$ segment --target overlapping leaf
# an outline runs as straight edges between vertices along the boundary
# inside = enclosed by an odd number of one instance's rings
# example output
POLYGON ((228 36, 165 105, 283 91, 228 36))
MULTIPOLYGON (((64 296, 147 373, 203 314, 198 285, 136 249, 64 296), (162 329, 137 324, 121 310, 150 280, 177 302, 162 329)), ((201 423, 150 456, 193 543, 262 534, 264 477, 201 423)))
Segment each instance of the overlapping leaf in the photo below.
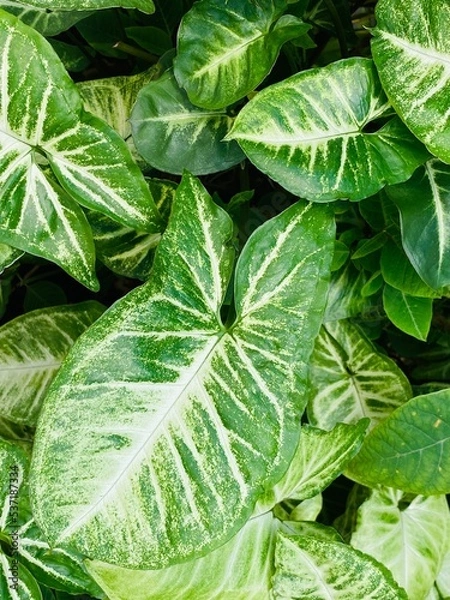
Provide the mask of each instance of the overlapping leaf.
POLYGON ((413 296, 389 285, 385 284, 383 291, 383 306, 387 316, 396 327, 408 334, 422 341, 426 341, 430 329, 433 312, 433 299, 413 296))
POLYGON ((73 25, 91 14, 91 11, 64 11, 52 10, 49 8, 39 8, 30 6, 30 3, 24 3, 13 0, 0 0, 0 8, 5 10, 18 17, 25 23, 33 28, 44 36, 54 36, 68 29, 73 25))
POLYGON ((0 274, 9 267, 22 257, 24 253, 21 251, 5 244, 0 244, 0 274))
POLYGON ((428 154, 397 117, 393 117, 377 131, 371 133, 366 131, 367 126, 391 111, 371 59, 352 58, 333 63, 325 67, 302 72, 267 88, 258 94, 241 110, 227 139, 237 140, 250 160, 261 170, 294 194, 316 201, 326 201, 342 198, 359 200, 375 193, 387 183, 394 184, 408 179, 417 167, 426 160, 428 154))
POLYGON ((377 27, 373 30, 372 53, 384 88, 393 106, 414 134, 425 143, 431 152, 446 162, 450 162, 450 115, 448 109, 450 98, 450 41, 445 32, 450 28, 450 6, 446 0, 379 0, 376 9, 377 27))
POLYGON ((201 555, 230 539, 250 515, 258 495, 282 476, 295 450, 299 436, 298 419, 303 409, 307 362, 322 317, 333 244, 333 224, 327 209, 300 202, 257 230, 248 242, 238 262, 235 280, 236 321, 228 331, 220 321, 220 311, 233 266, 233 252, 229 244, 234 230, 230 218, 210 200, 202 186, 187 174, 178 189, 169 224, 157 252, 150 282, 128 295, 100 319, 71 354, 47 397, 35 445, 33 493, 37 519, 51 541, 71 545, 91 557, 118 565, 157 569, 201 555))
POLYGON ((155 9, 153 0, 55 0, 26 0, 27 5, 45 9, 67 11, 83 11, 92 9, 97 10, 113 7, 132 8, 136 8, 146 13, 153 13, 155 9))

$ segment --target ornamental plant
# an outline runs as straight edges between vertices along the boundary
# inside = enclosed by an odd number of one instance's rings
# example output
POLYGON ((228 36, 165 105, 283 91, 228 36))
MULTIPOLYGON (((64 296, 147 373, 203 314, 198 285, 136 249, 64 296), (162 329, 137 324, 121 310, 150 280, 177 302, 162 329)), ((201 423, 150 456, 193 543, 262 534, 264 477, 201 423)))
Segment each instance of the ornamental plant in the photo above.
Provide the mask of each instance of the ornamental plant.
POLYGON ((450 597, 450 310, 450 6, 446 0, 189 0, 57 0, 0 0, 0 596, 1 600, 277 600, 314 599, 444 600, 450 597))

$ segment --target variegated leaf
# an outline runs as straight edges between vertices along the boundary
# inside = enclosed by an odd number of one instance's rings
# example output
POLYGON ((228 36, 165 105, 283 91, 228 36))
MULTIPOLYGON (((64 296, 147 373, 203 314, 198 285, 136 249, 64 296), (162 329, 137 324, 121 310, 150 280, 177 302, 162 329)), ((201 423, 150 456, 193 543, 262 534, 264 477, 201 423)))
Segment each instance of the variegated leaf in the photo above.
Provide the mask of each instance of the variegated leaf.
POLYGON ((223 139, 230 129, 233 121, 225 110, 208 110, 199 108, 190 102, 185 92, 178 85, 172 72, 167 72, 159 79, 146 85, 139 93, 131 115, 131 125, 134 143, 139 153, 147 163, 161 171, 180 175, 185 169, 196 175, 201 175, 220 171, 231 167, 243 160, 245 156, 236 142, 224 142, 223 139))
POLYGON ((238 261, 235 279, 236 322, 226 329, 219 314, 233 268, 232 221, 225 212, 216 206, 196 179, 186 174, 178 188, 168 227, 159 245, 150 281, 121 300, 97 322, 66 361, 46 399, 34 447, 33 488, 35 515, 51 543, 70 545, 89 557, 124 566, 156 569, 202 555, 230 539, 250 516, 258 495, 281 477, 294 453, 299 433, 299 416, 303 410, 307 363, 322 317, 334 238, 334 224, 328 209, 300 202, 264 225, 252 235, 238 261))
POLYGON ((0 244, 0 274, 2 273, 9 267, 22 257, 24 253, 21 251, 5 244, 0 244))
POLYGON ((450 128, 450 39, 445 33, 450 27, 450 6, 447 0, 380 0, 376 7, 377 27, 373 30, 372 53, 384 88, 393 106, 409 128, 428 148, 431 152, 446 162, 450 162, 450 148, 449 144, 450 128))
POLYGON ((93 300, 76 305, 52 307, 33 311, 8 322, 0 328, 0 415, 16 423, 35 426, 41 405, 49 386, 64 358, 75 341, 101 314, 105 308, 93 300))
POLYGON ((44 9, 67 11, 75 11, 96 10, 115 7, 130 8, 135 8, 146 13, 153 13, 155 10, 153 0, 55 0, 26 0, 27 5, 44 9))
POLYGON ((270 72, 278 56, 281 47, 286 41, 303 35, 312 27, 292 15, 281 16, 287 7, 287 0, 227 0, 227 2, 217 2, 213 0, 202 0, 195 4, 182 20, 178 34, 177 55, 174 62, 175 75, 180 86, 185 89, 190 100, 195 105, 209 109, 221 109, 234 103, 256 88, 270 72), (205 37, 205 29, 209 33, 205 37))
POLYGON ((81 20, 92 14, 90 11, 83 11, 77 10, 72 12, 68 11, 52 10, 49 8, 39 8, 33 7, 28 3, 12 0, 0 0, 0 8, 18 17, 26 24, 45 36, 55 36, 68 29, 81 20))
POLYGON ((0 189, 2 201, 0 205, 0 241, 34 254, 53 260, 91 288, 97 285, 93 269, 94 257, 92 237, 85 216, 77 203, 100 211, 125 224, 151 232, 159 228, 159 218, 148 188, 139 169, 132 159, 124 141, 102 121, 84 112, 78 91, 48 42, 35 31, 8 13, 1 11, 0 18, 0 189), (46 172, 48 163, 58 179, 59 185, 46 172))
POLYGON ((346 320, 325 323, 317 339, 311 361, 308 416, 312 424, 326 430, 331 430, 337 422, 354 423, 367 416, 371 419, 371 427, 388 416, 393 410, 407 401, 412 395, 411 387, 406 377, 393 360, 378 352, 358 326, 346 320))
POLYGON ((363 58, 352 58, 336 62, 324 67, 301 72, 260 92, 241 110, 227 139, 236 139, 248 157, 258 168, 293 193, 312 200, 321 202, 342 198, 357 200, 373 195, 386 184, 394 184, 408 179, 417 167, 427 159, 428 153, 396 116, 374 132, 367 132, 367 126, 378 119, 386 117, 391 111, 371 60, 363 58))

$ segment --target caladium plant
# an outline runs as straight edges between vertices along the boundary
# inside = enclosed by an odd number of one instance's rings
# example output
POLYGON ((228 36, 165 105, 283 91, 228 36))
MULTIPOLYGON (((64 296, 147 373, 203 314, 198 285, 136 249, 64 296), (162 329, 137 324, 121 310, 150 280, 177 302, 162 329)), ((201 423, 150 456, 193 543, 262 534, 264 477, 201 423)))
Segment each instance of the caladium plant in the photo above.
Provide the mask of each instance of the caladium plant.
POLYGON ((94 598, 116 600, 293 600, 300 598, 444 600, 450 596, 450 312, 450 84, 450 12, 447 0, 239 0, 17 1, 0 1, 0 598, 7 600, 61 600, 94 598))

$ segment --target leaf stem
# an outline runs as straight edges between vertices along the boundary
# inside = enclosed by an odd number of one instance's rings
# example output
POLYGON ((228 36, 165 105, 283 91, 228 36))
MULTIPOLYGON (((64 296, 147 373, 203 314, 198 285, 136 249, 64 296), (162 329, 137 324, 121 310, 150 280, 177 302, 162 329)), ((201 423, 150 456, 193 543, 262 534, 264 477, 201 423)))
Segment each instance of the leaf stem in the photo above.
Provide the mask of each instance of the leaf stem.
POLYGON ((156 64, 159 59, 157 56, 135 47, 127 43, 121 41, 117 41, 113 46, 113 48, 121 51, 128 54, 144 60, 152 64, 156 64))

